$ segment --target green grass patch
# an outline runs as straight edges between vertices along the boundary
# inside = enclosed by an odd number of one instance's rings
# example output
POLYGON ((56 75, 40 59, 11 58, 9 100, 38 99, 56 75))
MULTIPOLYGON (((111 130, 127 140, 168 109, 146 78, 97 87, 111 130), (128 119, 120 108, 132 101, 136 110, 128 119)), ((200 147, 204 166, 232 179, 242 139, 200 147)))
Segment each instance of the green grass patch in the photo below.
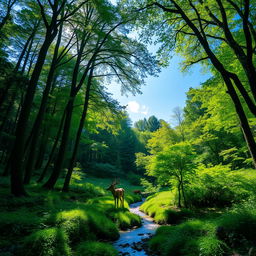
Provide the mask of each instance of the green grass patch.
MULTIPOLYGON (((0 184, 3 184, 0 189, 0 241, 1 253, 8 255, 51 255, 57 256, 64 255, 76 255, 79 245, 85 242, 85 247, 92 246, 95 250, 95 255, 102 255, 102 249, 106 244, 96 243, 99 241, 111 241, 116 240, 119 236, 118 228, 126 229, 131 227, 140 225, 140 218, 128 211, 128 204, 139 200, 141 196, 135 195, 124 186, 126 193, 125 209, 118 209, 114 208, 114 200, 112 194, 103 187, 102 184, 109 184, 111 180, 94 179, 95 184, 88 183, 86 179, 80 179, 80 175, 72 181, 69 193, 62 193, 60 189, 62 184, 63 180, 59 180, 56 190, 50 191, 46 190, 34 182, 26 188, 29 193, 29 197, 17 198, 9 195, 9 179, 1 179, 0 184), (90 245, 90 242, 95 242, 90 245)), ((111 246, 106 255, 115 255, 111 246)), ((92 253, 88 248, 88 254, 92 253)), ((129 186, 129 188, 134 188, 134 186, 129 186)))
POLYGON ((47 228, 49 229, 44 229, 36 232, 27 237, 26 237, 23 249, 24 253, 23 255, 30 256, 38 255, 43 256, 67 256, 72 255, 71 252, 68 241, 68 237, 64 230, 60 228, 47 228))
POLYGON ((141 205, 140 209, 147 214, 152 217, 153 217, 156 222, 160 224, 176 224, 181 222, 194 216, 194 215, 193 211, 186 209, 179 209, 174 206, 175 199, 175 195, 174 192, 168 191, 162 191, 164 192, 159 192, 147 198, 147 200, 141 205))
POLYGON ((158 229, 155 236, 150 240, 149 244, 150 248, 155 254, 163 256, 171 255, 194 256, 198 255, 207 256, 211 256, 232 255, 232 252, 236 252, 240 255, 248 255, 249 248, 255 248, 256 226, 256 208, 255 199, 252 199, 247 202, 239 204, 227 210, 220 215, 209 214, 193 216, 201 219, 195 219, 189 220, 177 225, 171 226, 163 226, 158 229))
POLYGON ((89 242, 84 242, 78 245, 80 246, 77 247, 77 251, 76 255, 79 256, 117 256, 118 254, 117 250, 114 249, 110 244, 99 242, 91 241, 87 241, 89 242))
POLYGON ((166 226, 160 227, 157 231, 155 236, 150 240, 149 245, 151 250, 159 255, 164 256, 175 256, 179 255, 188 256, 196 256, 200 255, 205 256, 213 256, 222 255, 225 251, 226 246, 223 242, 217 239, 215 232, 216 224, 209 221, 191 220, 184 223, 180 224, 176 226, 166 226))
POLYGON ((141 218, 137 215, 132 213, 127 209, 118 209, 112 208, 108 210, 107 214, 116 224, 120 229, 125 230, 132 227, 137 226, 141 226, 141 218))

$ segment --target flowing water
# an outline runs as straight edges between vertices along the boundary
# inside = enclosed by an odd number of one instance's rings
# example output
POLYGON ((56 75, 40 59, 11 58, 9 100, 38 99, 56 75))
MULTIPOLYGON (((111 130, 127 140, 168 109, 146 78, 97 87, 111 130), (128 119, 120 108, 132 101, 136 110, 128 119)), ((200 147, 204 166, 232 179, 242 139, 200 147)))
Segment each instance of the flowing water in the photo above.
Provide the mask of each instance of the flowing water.
POLYGON ((126 256, 146 256, 148 255, 144 249, 145 247, 144 245, 147 240, 154 234, 156 230, 159 225, 155 223, 154 223, 153 219, 146 215, 142 212, 139 209, 140 206, 143 202, 144 201, 136 203, 130 205, 130 211, 135 214, 139 215, 142 219, 142 226, 136 229, 134 229, 126 231, 121 231, 119 240, 118 240, 114 243, 114 247, 119 251, 119 255, 126 256))

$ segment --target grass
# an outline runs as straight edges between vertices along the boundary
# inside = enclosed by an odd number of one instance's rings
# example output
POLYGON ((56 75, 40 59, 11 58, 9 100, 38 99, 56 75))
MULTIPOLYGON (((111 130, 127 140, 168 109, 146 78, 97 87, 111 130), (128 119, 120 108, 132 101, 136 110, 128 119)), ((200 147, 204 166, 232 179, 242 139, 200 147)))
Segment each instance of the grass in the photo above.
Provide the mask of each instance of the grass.
POLYGON ((58 256, 81 255, 117 255, 111 244, 101 243, 98 241, 113 241, 119 237, 118 227, 124 229, 140 225, 140 218, 128 211, 128 203, 136 201, 140 198, 125 187, 127 199, 125 202, 126 209, 115 209, 112 195, 101 186, 96 186, 98 180, 100 185, 109 183, 109 180, 105 181, 101 179, 94 179, 94 184, 88 183, 87 180, 79 179, 72 181, 69 193, 63 193, 59 190, 61 183, 57 184, 57 189, 53 191, 48 191, 43 189, 35 183, 28 186, 30 196, 25 198, 15 198, 9 194, 8 179, 1 179, 0 184, 0 252, 1 255, 15 255, 19 256, 24 255, 58 256), (103 250, 106 246, 107 250, 103 250))
POLYGON ((121 230, 125 230, 131 227, 136 226, 141 226, 141 218, 137 215, 133 214, 127 209, 116 209, 112 208, 107 211, 107 216, 109 216, 116 224, 121 230))
POLYGON ((210 221, 200 220, 190 220, 176 226, 166 226, 160 227, 157 231, 156 235, 150 240, 149 245, 151 250, 158 253, 158 255, 165 256, 175 256, 179 255, 190 256, 196 256, 200 255, 205 256, 213 256, 222 255, 225 251, 226 247, 224 243, 217 238, 215 233, 216 223, 210 221))
POLYGON ((175 224, 192 217, 194 213, 190 210, 186 209, 179 209, 174 205, 175 199, 175 193, 170 191, 162 191, 164 192, 159 192, 147 198, 147 200, 141 205, 140 209, 147 214, 152 217, 153 217, 156 222, 160 224, 175 224))
POLYGON ((77 249, 77 256, 117 256, 118 254, 118 253, 113 247, 106 243, 91 241, 87 241, 89 242, 84 242, 80 244, 79 245, 77 249))
POLYGON ((233 255, 236 253, 240 255, 248 255, 249 248, 255 250, 256 224, 256 199, 253 197, 244 202, 232 206, 232 208, 222 209, 222 212, 212 212, 206 209, 203 215, 199 210, 196 213, 185 209, 173 209, 173 207, 166 197, 171 195, 171 193, 164 192, 160 192, 151 197, 140 207, 145 211, 150 213, 154 218, 166 223, 173 223, 177 225, 165 226, 158 227, 156 234, 148 243, 153 255, 168 256, 199 256, 216 256, 233 255))
POLYGON ((68 242, 68 237, 66 233, 63 229, 55 227, 53 228, 43 229, 35 232, 33 233, 29 236, 25 238, 23 249, 24 255, 29 256, 39 255, 44 256, 68 256, 72 255, 71 253, 71 249, 68 242))

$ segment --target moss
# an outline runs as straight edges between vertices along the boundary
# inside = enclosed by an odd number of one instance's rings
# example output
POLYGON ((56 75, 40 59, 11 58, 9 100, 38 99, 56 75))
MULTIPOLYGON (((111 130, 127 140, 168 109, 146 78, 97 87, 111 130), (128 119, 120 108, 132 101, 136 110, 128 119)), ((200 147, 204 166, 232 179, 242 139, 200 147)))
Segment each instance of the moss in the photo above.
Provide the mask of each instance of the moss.
POLYGON ((67 233, 73 243, 82 240, 95 239, 95 235, 98 239, 113 240, 118 239, 119 235, 117 228, 114 223, 101 212, 97 210, 93 207, 89 206, 87 207, 85 206, 81 209, 77 209, 59 212, 56 217, 56 223, 60 225, 67 233))
POLYGON ((120 209, 112 208, 107 211, 107 215, 115 222, 120 229, 125 230, 129 228, 131 228, 135 226, 141 226, 141 218, 137 215, 132 213, 127 209, 120 209))
MULTIPOLYGON (((9 179, 0 182, 0 183, 7 186, 1 186, 0 191, 0 242, 1 252, 13 255, 48 255, 70 255, 72 250, 72 255, 74 254, 78 244, 84 242, 101 240, 110 241, 117 239, 119 236, 118 227, 126 229, 135 225, 138 226, 140 222, 140 218, 128 211, 128 203, 125 202, 126 209, 115 209, 113 197, 109 192, 105 192, 103 188, 98 187, 93 184, 85 183, 83 179, 72 182, 69 193, 63 193, 58 189, 50 191, 43 189, 40 185, 33 183, 26 188, 29 192, 30 196, 26 198, 15 198, 12 196, 6 196, 9 192, 9 179), (113 215, 109 214, 113 209, 113 215)), ((130 203, 138 200, 138 195, 129 194, 125 185, 127 199, 130 203)), ((63 180, 59 180, 57 184, 62 185, 63 180)), ((102 182, 109 183, 109 180, 102 180, 102 182)), ((101 180, 95 179, 98 184, 101 180)), ((134 187, 132 189, 140 189, 134 187)))
POLYGON ((194 215, 193 211, 186 209, 179 209, 174 207, 175 197, 174 192, 168 191, 163 191, 151 196, 141 205, 140 209, 146 213, 147 214, 154 218, 155 221, 160 224, 176 224, 193 217, 194 215))
POLYGON ((205 256, 213 256, 222 255, 226 251, 227 247, 222 241, 218 240, 215 234, 216 222, 197 220, 192 220, 183 223, 176 226, 163 226, 158 229, 155 236, 150 240, 149 244, 151 250, 163 256, 175 256, 179 255, 188 256, 196 256, 200 255, 205 256))
POLYGON ((37 231, 26 238, 25 241, 23 251, 24 249, 24 255, 29 256, 39 255, 42 256, 67 256, 71 255, 71 250, 68 244, 68 237, 62 228, 49 228, 43 230, 37 231))
POLYGON ((117 250, 114 249, 110 244, 99 242, 87 241, 89 242, 84 242, 78 245, 76 255, 79 256, 117 256, 118 254, 117 250))

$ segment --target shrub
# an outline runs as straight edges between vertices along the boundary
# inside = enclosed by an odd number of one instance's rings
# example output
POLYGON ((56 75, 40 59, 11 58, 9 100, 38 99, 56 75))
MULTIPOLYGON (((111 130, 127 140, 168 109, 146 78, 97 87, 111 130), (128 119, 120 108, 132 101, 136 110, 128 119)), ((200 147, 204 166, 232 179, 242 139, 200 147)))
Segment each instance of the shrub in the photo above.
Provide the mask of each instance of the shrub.
POLYGON ((89 242, 84 242, 78 245, 76 256, 117 256, 118 254, 117 250, 114 249, 110 244, 99 242, 87 241, 89 242))
POLYGON ((107 163, 92 163, 90 167, 91 171, 90 172, 97 175, 97 177, 104 178, 114 177, 118 177, 120 174, 120 172, 117 167, 111 164, 107 163))
POLYGON ((127 175, 127 179, 129 180, 132 185, 139 186, 140 184, 140 182, 141 176, 138 175, 132 172, 129 172, 127 175))
POLYGON ((160 188, 160 186, 152 183, 146 179, 144 178, 143 177, 140 181, 142 186, 143 186, 145 192, 148 193, 155 193, 159 192, 160 188))
POLYGON ((70 186, 70 189, 69 189, 71 193, 74 192, 74 196, 76 197, 79 196, 79 198, 83 198, 83 200, 100 196, 104 196, 106 193, 102 188, 89 183, 78 183, 70 186))
POLYGON ((11 232, 12 234, 16 233, 17 235, 26 234, 30 232, 30 230, 36 227, 40 224, 40 219, 36 214, 29 211, 23 208, 21 208, 17 211, 13 212, 1 212, 0 215, 0 225, 1 235, 3 231, 7 234, 11 232))
POLYGON ((215 230, 216 224, 212 222, 208 221, 191 220, 176 226, 163 226, 158 229, 155 236, 150 240, 149 245, 151 250, 159 255, 164 256, 175 256, 179 255, 186 256, 215 256, 222 255, 226 249, 225 244, 216 238, 215 234, 215 230))
POLYGON ((67 256, 71 255, 71 251, 68 244, 68 238, 66 234, 63 229, 59 228, 47 228, 49 229, 40 230, 33 233, 29 236, 25 238, 24 246, 23 251, 24 249, 24 254, 22 255, 31 256, 37 255, 44 256, 67 256))
POLYGON ((194 214, 195 215, 193 211, 188 209, 167 209, 166 211, 165 209, 166 221, 169 224, 176 224, 188 219, 194 217, 194 214))
POLYGON ((231 171, 228 166, 219 165, 209 168, 200 168, 197 172, 197 178, 189 184, 186 191, 188 203, 192 206, 199 207, 223 207, 230 206, 235 203, 239 203, 253 195, 255 195, 256 191, 255 174, 253 178, 249 176, 245 177, 245 171, 231 171))
POLYGON ((219 222, 219 227, 222 227, 224 235, 223 235, 222 239, 227 242, 231 246, 240 246, 240 244, 246 241, 249 241, 249 243, 253 244, 255 240, 256 234, 256 213, 255 200, 253 200, 236 206, 230 211, 224 214, 220 217, 219 222))

